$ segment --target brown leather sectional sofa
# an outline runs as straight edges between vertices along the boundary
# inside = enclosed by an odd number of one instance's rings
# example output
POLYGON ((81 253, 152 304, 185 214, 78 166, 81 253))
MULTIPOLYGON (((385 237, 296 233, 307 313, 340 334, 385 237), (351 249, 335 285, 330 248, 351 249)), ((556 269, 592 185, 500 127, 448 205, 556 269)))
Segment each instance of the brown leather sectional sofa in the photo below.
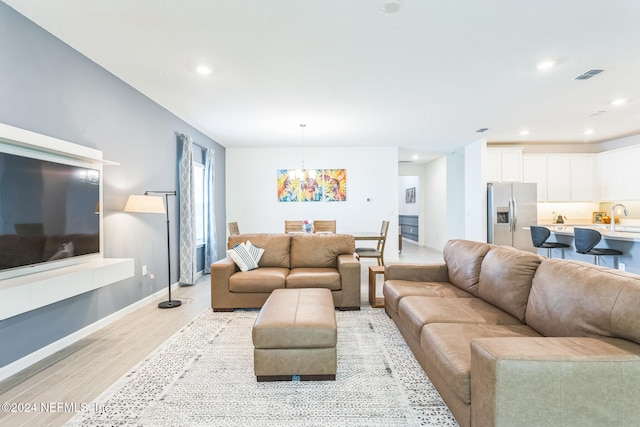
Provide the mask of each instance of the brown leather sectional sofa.
POLYGON ((384 291, 386 311, 395 322, 416 357, 461 426, 585 426, 638 425, 640 421, 640 276, 580 262, 546 258, 511 248, 461 240, 448 241, 444 251, 444 265, 386 265, 384 291))
POLYGON ((344 310, 360 310, 360 263, 355 255, 355 242, 353 236, 337 234, 242 234, 229 237, 228 248, 247 241, 265 250, 257 269, 241 272, 229 256, 211 265, 211 306, 214 311, 228 311, 238 308, 261 308, 273 290, 281 288, 326 288, 330 289, 336 307, 344 310))

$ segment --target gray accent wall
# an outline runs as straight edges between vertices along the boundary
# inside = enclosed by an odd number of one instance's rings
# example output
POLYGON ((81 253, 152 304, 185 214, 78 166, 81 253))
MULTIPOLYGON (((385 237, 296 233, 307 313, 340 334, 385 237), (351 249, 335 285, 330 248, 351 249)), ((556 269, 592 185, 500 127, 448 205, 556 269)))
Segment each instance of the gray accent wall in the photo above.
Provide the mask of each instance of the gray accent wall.
MULTIPOLYGON (((141 194, 146 190, 173 190, 178 188, 177 161, 180 145, 177 133, 189 134, 198 145, 215 149, 215 185, 218 256, 225 254, 226 235, 225 198, 225 148, 182 120, 4 4, 0 3, 0 122, 103 151, 105 159, 119 163, 119 166, 104 166, 103 178, 104 256, 112 258, 133 258, 135 262, 135 277, 0 322, 0 368, 110 315, 160 290, 166 289, 168 284, 165 217, 161 215, 135 215, 122 213, 128 194, 141 194), (141 277, 141 265, 146 265, 156 278, 141 277)), ((176 198, 170 198, 172 268, 170 281, 174 284, 178 279, 178 208, 176 198)))

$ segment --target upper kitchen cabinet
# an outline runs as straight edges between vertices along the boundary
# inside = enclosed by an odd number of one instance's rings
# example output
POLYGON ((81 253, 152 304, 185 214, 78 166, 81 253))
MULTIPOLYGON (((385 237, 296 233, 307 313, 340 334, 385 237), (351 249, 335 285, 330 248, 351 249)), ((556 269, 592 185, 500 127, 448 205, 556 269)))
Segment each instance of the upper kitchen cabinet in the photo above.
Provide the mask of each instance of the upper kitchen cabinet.
POLYGON ((617 201, 634 200, 640 199, 640 166, 640 146, 635 146, 622 149, 605 152, 598 154, 596 160, 597 192, 600 200, 613 202, 617 201))
POLYGON ((522 182, 523 175, 522 162, 522 147, 510 147, 508 148, 488 148, 486 154, 486 178, 488 182, 522 182))
POLYGON ((547 202, 547 156, 535 155, 528 155, 523 157, 523 182, 530 183, 537 183, 537 202, 547 202))
POLYGON ((534 182, 538 184, 538 202, 585 202, 594 200, 593 181, 593 155, 586 155, 531 155, 523 156, 523 172, 524 182, 534 182))
POLYGON ((552 155, 547 157, 547 202, 564 202, 571 201, 571 185, 572 181, 571 176, 571 157, 567 155, 552 155))
POLYGON ((590 202, 595 200, 594 187, 594 155, 572 155, 570 160, 571 172, 571 201, 576 202, 590 202))

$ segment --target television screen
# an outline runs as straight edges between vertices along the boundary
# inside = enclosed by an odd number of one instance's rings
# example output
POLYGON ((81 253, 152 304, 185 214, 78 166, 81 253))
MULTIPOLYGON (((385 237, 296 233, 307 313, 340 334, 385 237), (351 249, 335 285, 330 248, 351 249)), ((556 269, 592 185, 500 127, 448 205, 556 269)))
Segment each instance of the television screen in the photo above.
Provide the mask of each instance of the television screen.
POLYGON ((96 253, 100 252, 100 222, 98 212, 98 205, 100 193, 100 170, 0 152, 0 270, 9 269, 96 253))

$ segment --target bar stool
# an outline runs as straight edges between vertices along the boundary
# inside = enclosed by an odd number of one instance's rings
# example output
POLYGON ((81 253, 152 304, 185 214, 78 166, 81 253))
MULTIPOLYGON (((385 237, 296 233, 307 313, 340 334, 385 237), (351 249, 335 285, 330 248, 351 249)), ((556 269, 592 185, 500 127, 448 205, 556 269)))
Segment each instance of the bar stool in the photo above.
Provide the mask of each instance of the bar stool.
POLYGON ((621 251, 607 248, 595 248, 602 238, 601 234, 597 230, 580 228, 574 228, 574 233, 576 252, 582 254, 593 255, 595 264, 599 266, 599 260, 600 256, 618 256, 624 254, 621 251))
POLYGON ((558 248, 562 249, 571 247, 567 244, 556 242, 547 242, 547 240, 550 236, 551 232, 548 228, 540 226, 530 226, 531 237, 533 246, 537 248, 547 249, 547 257, 551 259, 551 249, 558 248))

